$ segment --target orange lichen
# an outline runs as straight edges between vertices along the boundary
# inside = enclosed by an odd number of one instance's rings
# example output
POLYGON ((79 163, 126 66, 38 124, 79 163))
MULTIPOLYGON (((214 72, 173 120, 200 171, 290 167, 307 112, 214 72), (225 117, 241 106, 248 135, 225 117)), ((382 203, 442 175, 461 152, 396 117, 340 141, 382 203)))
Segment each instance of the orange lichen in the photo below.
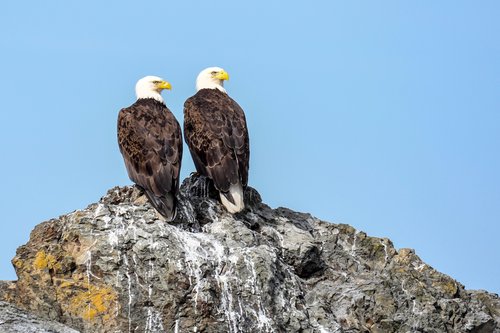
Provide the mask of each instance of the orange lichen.
POLYGON ((108 286, 100 286, 88 285, 86 290, 81 291, 71 298, 70 303, 67 310, 74 315, 80 317, 85 320, 91 320, 98 316, 102 316, 102 319, 106 320, 110 318, 112 314, 111 312, 115 310, 115 304, 117 297, 112 288, 108 286))
POLYGON ((35 269, 40 270, 49 269, 56 270, 61 268, 61 264, 57 262, 56 258, 52 255, 50 254, 46 254, 45 251, 41 250, 36 254, 35 259, 33 263, 35 269))

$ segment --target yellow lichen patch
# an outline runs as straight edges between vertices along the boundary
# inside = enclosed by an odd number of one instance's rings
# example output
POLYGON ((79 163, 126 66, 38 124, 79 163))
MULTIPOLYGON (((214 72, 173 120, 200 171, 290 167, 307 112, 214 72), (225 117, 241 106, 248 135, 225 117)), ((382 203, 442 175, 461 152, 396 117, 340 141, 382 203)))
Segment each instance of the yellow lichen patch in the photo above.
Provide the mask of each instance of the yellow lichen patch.
POLYGON ((98 316, 105 320, 110 319, 116 309, 116 302, 117 296, 111 287, 105 286, 99 286, 89 285, 86 290, 79 291, 78 293, 71 298, 70 303, 67 310, 72 314, 86 320, 92 320, 98 316))
POLYGON ((454 296, 458 291, 458 287, 456 283, 452 280, 450 279, 451 280, 447 280, 435 281, 432 283, 433 287, 440 289, 446 294, 450 296, 454 296))
POLYGON ((61 268, 61 266, 53 255, 49 254, 46 254, 45 251, 41 250, 36 254, 35 259, 33 263, 35 269, 39 270, 48 269, 57 270, 61 268))
POLYGON ((22 260, 18 258, 14 258, 12 262, 15 267, 18 268, 22 268, 23 266, 23 262, 22 260))
POLYGON ((59 286, 59 288, 66 288, 74 285, 75 283, 72 281, 63 281, 59 286))

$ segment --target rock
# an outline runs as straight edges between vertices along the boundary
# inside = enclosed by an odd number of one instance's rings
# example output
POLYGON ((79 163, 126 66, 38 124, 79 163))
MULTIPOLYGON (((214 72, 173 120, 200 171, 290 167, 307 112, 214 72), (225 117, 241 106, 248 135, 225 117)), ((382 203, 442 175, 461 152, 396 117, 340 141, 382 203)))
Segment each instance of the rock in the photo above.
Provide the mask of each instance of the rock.
POLYGON ((63 323, 82 332, 381 332, 500 332, 500 301, 498 296, 482 291, 467 291, 460 283, 428 266, 410 249, 396 250, 390 240, 371 237, 347 225, 327 223, 311 216, 284 208, 272 209, 261 202, 260 195, 251 187, 245 193, 248 209, 236 215, 228 214, 218 200, 213 186, 203 177, 191 176, 184 181, 180 192, 178 216, 172 224, 162 221, 136 187, 114 187, 98 202, 86 208, 40 224, 32 232, 29 242, 18 249, 13 262, 19 280, 0 284, 0 298, 41 317, 63 323))
POLYGON ((23 310, 17 308, 11 304, 0 301, 0 332, 5 333, 77 333, 79 332, 59 323, 41 319, 23 310))

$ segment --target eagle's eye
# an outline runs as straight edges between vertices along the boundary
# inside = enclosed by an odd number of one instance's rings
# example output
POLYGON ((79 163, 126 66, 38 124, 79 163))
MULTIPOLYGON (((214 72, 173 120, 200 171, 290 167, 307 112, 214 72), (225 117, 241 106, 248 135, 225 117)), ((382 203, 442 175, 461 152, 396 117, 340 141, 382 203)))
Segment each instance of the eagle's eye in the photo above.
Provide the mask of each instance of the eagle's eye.
POLYGON ((158 84, 162 82, 157 80, 152 82, 155 84, 158 84))
POLYGON ((216 75, 217 73, 217 71, 212 71, 211 73, 212 75, 216 75))

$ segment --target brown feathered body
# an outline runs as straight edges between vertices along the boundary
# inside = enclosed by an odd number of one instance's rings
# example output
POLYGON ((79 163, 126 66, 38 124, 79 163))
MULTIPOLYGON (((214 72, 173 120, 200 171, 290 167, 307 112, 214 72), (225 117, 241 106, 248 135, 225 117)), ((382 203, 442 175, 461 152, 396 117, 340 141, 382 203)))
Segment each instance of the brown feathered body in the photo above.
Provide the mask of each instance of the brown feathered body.
POLYGON ((182 139, 181 128, 175 117, 163 103, 151 98, 138 99, 132 106, 120 110, 118 118, 118 139, 119 147, 124 159, 126 168, 130 179, 143 189, 154 208, 169 221, 174 219, 176 211, 176 197, 179 187, 179 177, 182 155, 182 139))
POLYGON ((236 204, 231 189, 238 186, 243 189, 247 186, 250 154, 249 147, 249 138, 245 116, 241 107, 225 93, 216 89, 201 89, 184 103, 184 135, 196 168, 199 173, 212 179, 218 191, 233 204, 236 204))

